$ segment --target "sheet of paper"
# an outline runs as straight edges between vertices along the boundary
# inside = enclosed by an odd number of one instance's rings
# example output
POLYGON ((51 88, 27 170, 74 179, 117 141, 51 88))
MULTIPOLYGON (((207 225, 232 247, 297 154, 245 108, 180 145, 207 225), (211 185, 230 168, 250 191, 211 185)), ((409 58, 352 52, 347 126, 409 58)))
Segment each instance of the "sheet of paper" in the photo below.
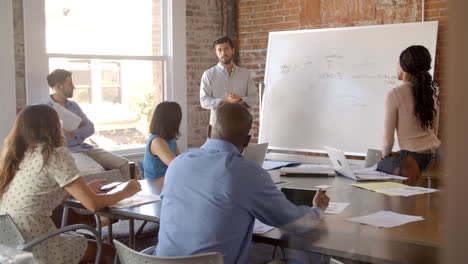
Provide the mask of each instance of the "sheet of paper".
POLYGON ((55 103, 53 107, 56 111, 57 112, 62 123, 62 128, 68 131, 73 131, 77 129, 82 120, 79 116, 73 113, 65 108, 59 104, 55 103))
POLYGON ((282 161, 266 160, 263 163, 262 168, 265 170, 270 170, 277 169, 281 168, 285 166, 289 166, 293 164, 299 165, 299 163, 282 161))
POLYGON ((419 187, 405 186, 406 187, 392 188, 380 189, 379 192, 391 194, 404 196, 406 197, 420 194, 437 192, 440 190, 435 189, 419 187))
POLYGON ((426 220, 420 216, 416 216, 400 214, 390 211, 379 211, 379 212, 372 214, 364 216, 359 217, 349 218, 347 220, 352 222, 364 224, 373 226, 378 227, 390 228, 400 226, 412 222, 426 220))
POLYGON ((360 188, 385 194, 391 196, 398 196, 397 194, 387 193, 389 192, 382 191, 382 189, 397 188, 407 187, 409 186, 404 184, 393 182, 374 182, 370 183, 363 183, 349 184, 351 185, 360 188))
POLYGON ((326 210, 325 209, 325 214, 339 214, 344 211, 344 209, 351 203, 335 202, 330 202, 326 210))
POLYGON ((161 201, 161 199, 159 195, 154 195, 137 193, 131 197, 122 200, 115 204, 110 206, 112 208, 123 208, 137 206, 149 203, 161 201))
POLYGON ((266 233, 271 230, 275 228, 276 227, 269 226, 261 222, 257 219, 255 219, 253 231, 254 234, 262 234, 266 233))
POLYGON ((388 180, 392 179, 401 180, 406 180, 407 178, 401 176, 389 174, 382 172, 376 170, 377 165, 367 168, 353 168, 353 171, 357 178, 364 180, 388 180))

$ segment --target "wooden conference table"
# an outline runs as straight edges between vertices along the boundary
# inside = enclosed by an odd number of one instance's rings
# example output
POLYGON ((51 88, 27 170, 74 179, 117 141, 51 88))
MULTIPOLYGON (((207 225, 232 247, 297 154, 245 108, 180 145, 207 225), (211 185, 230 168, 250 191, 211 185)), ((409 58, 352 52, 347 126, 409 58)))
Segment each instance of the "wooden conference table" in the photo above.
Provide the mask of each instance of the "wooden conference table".
MULTIPOLYGON (((351 204, 339 215, 326 215, 324 219, 315 230, 300 234, 291 234, 278 229, 274 229, 262 235, 254 235, 253 240, 257 242, 264 243, 313 252, 371 263, 422 263, 427 264, 438 263, 441 252, 441 236, 440 213, 441 209, 439 192, 408 197, 393 197, 350 186, 355 181, 339 176, 334 177, 281 177, 280 179, 289 183, 281 187, 313 188, 317 185, 327 184, 333 186, 327 193, 333 202, 347 202, 351 204), (367 215, 381 210, 387 210, 404 214, 422 216, 427 220, 410 223, 396 228, 378 228, 359 224, 347 221, 346 218, 367 215)), ((117 209, 106 208, 96 213, 103 216, 124 219, 137 219, 158 222, 162 204, 158 202, 129 208, 117 209)), ((161 182, 157 180, 142 180, 142 189, 143 193, 159 194, 161 189, 161 182)), ((79 202, 72 200, 66 202, 69 207, 83 208, 79 202)), ((130 232, 134 232, 132 226, 130 232)))

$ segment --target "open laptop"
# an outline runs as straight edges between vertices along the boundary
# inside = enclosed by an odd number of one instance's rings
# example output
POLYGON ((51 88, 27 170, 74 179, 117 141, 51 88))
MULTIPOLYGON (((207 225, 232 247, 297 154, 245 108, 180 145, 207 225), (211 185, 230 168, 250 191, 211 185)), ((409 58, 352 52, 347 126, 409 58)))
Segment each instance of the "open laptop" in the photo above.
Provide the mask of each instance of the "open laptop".
POLYGON ((249 143, 249 144, 244 150, 243 154, 244 158, 257 164, 262 167, 263 163, 265 159, 268 148, 269 143, 254 144, 256 143, 249 143))
POLYGON ((325 150, 326 150, 334 168, 336 172, 344 176, 357 181, 364 180, 387 180, 391 179, 404 180, 408 178, 399 176, 387 174, 383 172, 377 171, 372 168, 357 168, 353 171, 343 152, 341 150, 325 146, 325 150))
POLYGON ((325 146, 324 148, 327 152, 329 157, 336 172, 346 177, 350 178, 354 180, 358 180, 358 179, 351 168, 344 154, 341 150, 325 146))

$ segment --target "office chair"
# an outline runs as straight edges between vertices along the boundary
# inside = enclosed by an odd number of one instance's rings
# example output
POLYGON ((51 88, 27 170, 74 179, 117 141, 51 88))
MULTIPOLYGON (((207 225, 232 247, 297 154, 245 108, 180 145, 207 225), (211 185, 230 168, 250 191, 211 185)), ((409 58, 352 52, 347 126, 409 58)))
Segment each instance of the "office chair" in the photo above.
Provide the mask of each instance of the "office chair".
POLYGON ((122 243, 114 239, 114 244, 116 248, 119 259, 121 264, 222 264, 224 263, 222 255, 218 252, 214 252, 190 256, 174 257, 162 257, 154 256, 142 253, 136 251, 131 249, 122 243))
POLYGON ((47 239, 66 232, 75 231, 79 229, 83 229, 87 230, 93 234, 97 242, 97 247, 98 247, 95 259, 96 264, 100 263, 101 254, 102 248, 102 241, 99 235, 96 230, 91 227, 87 225, 81 224, 71 225, 40 236, 33 240, 27 243, 25 241, 19 230, 11 217, 7 214, 3 212, 0 212, 0 226, 3 228, 0 228, 0 244, 3 245, 25 251, 29 251, 35 246, 47 239))

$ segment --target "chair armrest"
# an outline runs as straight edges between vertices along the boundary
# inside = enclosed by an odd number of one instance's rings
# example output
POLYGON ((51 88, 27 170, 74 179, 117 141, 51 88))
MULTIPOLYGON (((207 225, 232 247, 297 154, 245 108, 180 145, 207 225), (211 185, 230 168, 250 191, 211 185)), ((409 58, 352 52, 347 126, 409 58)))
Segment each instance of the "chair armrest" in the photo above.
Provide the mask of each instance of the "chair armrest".
POLYGON ((29 242, 22 246, 21 250, 28 250, 40 243, 50 238, 63 233, 71 231, 75 231, 79 229, 85 229, 89 230, 93 234, 96 239, 97 243, 97 251, 95 261, 96 264, 99 263, 101 256, 102 246, 102 242, 101 238, 96 230, 91 227, 91 226, 83 224, 76 224, 74 225, 66 226, 49 233, 43 235, 29 242))

